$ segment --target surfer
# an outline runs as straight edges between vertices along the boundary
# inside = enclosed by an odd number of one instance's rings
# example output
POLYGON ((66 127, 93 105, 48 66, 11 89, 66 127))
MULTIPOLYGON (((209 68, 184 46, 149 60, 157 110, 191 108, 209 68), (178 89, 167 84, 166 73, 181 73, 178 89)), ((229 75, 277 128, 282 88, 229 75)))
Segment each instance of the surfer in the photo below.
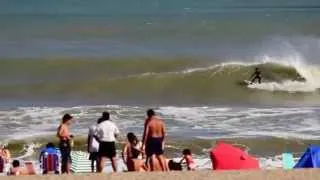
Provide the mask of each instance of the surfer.
POLYGON ((250 79, 251 79, 251 84, 255 83, 256 80, 258 80, 258 83, 261 84, 262 76, 261 77, 261 72, 259 68, 255 68, 255 71, 252 75, 250 79))

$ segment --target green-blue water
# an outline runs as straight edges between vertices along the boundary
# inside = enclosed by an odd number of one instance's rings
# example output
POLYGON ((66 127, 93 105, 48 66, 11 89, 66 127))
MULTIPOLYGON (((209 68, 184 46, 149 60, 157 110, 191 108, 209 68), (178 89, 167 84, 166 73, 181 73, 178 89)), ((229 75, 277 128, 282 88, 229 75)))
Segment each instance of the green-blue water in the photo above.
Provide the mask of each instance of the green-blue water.
MULTIPOLYGON (((62 0, 52 1, 32 0, 28 1, 14 0, 2 0, 0 8, 0 56, 4 57, 85 56, 156 56, 189 56, 212 57, 216 60, 223 61, 227 58, 245 59, 267 51, 278 53, 280 44, 289 42, 295 46, 300 46, 306 42, 312 45, 318 39, 309 37, 319 35, 320 2, 313 0, 300 1, 296 0, 270 1, 245 1, 219 0, 215 1, 207 0, 161 0, 116 0, 107 1, 101 0, 86 1, 78 0, 62 0)), ((307 55, 310 50, 303 50, 307 55)))

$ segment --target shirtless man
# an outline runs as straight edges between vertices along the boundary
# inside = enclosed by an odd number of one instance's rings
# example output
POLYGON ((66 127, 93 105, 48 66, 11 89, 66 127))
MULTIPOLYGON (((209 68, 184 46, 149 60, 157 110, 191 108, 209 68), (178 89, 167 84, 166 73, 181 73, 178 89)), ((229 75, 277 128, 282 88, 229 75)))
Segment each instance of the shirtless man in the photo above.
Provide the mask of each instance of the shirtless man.
POLYGON ((143 148, 145 145, 145 149, 147 157, 147 161, 149 161, 151 171, 155 170, 153 161, 155 156, 160 163, 160 164, 163 171, 168 171, 164 156, 163 157, 164 149, 164 140, 166 132, 165 131, 165 125, 163 121, 158 117, 156 116, 154 111, 150 108, 147 112, 148 120, 146 121, 143 142, 143 148))

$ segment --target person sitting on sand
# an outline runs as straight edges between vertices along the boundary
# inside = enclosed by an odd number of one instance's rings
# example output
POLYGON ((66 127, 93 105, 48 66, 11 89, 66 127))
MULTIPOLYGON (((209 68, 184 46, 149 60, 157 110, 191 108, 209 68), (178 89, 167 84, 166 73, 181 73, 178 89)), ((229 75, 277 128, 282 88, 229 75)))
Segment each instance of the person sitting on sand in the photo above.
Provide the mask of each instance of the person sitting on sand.
POLYGON ((57 130, 57 135, 60 141, 59 143, 59 147, 61 154, 61 173, 64 174, 64 173, 68 174, 72 171, 70 171, 72 161, 71 158, 71 142, 73 137, 70 133, 69 127, 71 124, 71 120, 74 118, 69 114, 65 114, 62 119, 62 123, 57 130))
POLYGON ((128 143, 125 146, 123 150, 122 155, 123 162, 127 165, 128 171, 145 171, 144 163, 142 159, 139 159, 139 156, 144 153, 143 152, 141 149, 142 147, 142 142, 138 140, 134 133, 131 132, 127 134, 128 143))
POLYGON ((11 157, 11 153, 10 152, 5 146, 6 145, 1 145, 0 150, 0 157, 4 162, 5 164, 10 162, 11 157))
POLYGON ((15 160, 12 162, 12 166, 9 171, 8 175, 13 176, 28 175, 29 175, 29 173, 27 169, 22 167, 20 167, 20 162, 17 160, 15 160))
POLYGON ((162 171, 168 171, 167 162, 166 164, 165 159, 163 155, 164 153, 164 141, 166 133, 165 129, 165 125, 163 121, 158 117, 156 116, 154 111, 150 108, 147 112, 147 114, 149 121, 147 124, 145 129, 143 147, 145 147, 145 151, 147 156, 147 161, 146 161, 150 170, 153 171, 155 170, 153 164, 154 157, 156 157, 160 163, 161 167, 162 167, 162 171))
POLYGON ((193 159, 192 154, 190 150, 191 149, 184 149, 182 155, 183 153, 183 160, 182 158, 181 163, 184 162, 186 162, 187 166, 187 169, 190 171, 194 171, 196 167, 196 165, 193 159))

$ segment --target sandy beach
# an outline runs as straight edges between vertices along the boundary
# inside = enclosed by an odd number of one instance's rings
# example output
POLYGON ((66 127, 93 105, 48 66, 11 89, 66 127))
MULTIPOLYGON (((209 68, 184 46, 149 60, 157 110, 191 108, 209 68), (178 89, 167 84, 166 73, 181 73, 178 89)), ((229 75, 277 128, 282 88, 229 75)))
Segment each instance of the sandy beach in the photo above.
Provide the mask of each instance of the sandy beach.
POLYGON ((158 180, 168 179, 183 180, 213 180, 211 179, 220 180, 276 180, 313 180, 320 179, 320 170, 311 169, 309 170, 299 170, 287 171, 281 170, 259 171, 238 171, 216 172, 205 171, 191 172, 181 172, 159 173, 122 173, 106 175, 105 174, 99 175, 88 174, 86 175, 73 175, 67 176, 63 175, 58 177, 59 176, 31 176, 9 177, 0 177, 0 180, 4 179, 7 180, 17 180, 21 179, 26 180, 53 180, 58 178, 61 180, 89 180, 93 179, 98 180, 106 179, 119 180, 128 180, 126 179, 135 180, 151 180, 149 179, 158 180))

